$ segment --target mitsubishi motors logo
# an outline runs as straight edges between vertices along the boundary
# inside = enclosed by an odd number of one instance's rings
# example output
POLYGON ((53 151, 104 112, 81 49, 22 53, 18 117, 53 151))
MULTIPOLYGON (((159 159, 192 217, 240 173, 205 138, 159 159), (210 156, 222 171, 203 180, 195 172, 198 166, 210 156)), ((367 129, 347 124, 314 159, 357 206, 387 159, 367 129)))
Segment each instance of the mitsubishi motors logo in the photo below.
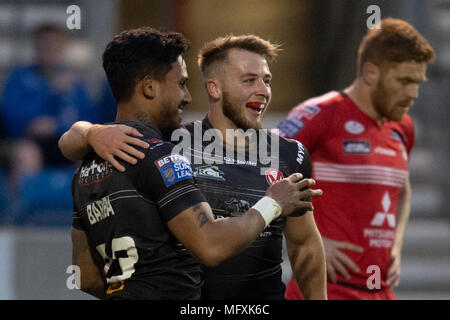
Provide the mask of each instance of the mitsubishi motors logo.
POLYGON ((396 222, 395 215, 394 213, 390 213, 388 212, 390 208, 391 204, 391 200, 388 192, 385 192, 385 193, 381 201, 384 212, 377 212, 372 220, 370 224, 372 226, 382 226, 385 222, 386 219, 389 226, 389 227, 394 228, 395 228, 396 222))

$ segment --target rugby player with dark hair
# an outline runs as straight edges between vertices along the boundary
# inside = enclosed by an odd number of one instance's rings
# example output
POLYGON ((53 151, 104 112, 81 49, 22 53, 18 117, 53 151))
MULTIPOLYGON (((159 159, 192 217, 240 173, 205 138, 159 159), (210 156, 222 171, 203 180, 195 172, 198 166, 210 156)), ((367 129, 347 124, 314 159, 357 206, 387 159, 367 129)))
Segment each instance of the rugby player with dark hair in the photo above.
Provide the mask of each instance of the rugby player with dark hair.
MULTIPOLYGON (((314 222, 312 208, 306 210, 298 210, 291 216, 274 220, 245 251, 215 266, 204 266, 205 282, 202 291, 202 299, 284 299, 285 286, 282 280, 282 243, 284 234, 291 264, 297 279, 308 299, 326 299, 326 284, 325 261, 322 240, 314 222)), ((222 150, 224 155, 231 140, 228 134, 241 130, 260 132, 262 118, 271 100, 271 75, 268 63, 276 57, 280 49, 275 45, 254 35, 230 36, 218 38, 206 44, 200 52, 198 61, 209 97, 209 112, 203 121, 196 121, 185 126, 194 137, 198 130, 201 134, 211 129, 222 137, 215 141, 216 148, 222 150)), ((241 215, 263 196, 272 183, 295 172, 299 172, 306 178, 310 178, 311 170, 308 152, 300 143, 265 132, 261 137, 271 141, 272 136, 279 144, 278 154, 279 166, 267 169, 263 175, 260 170, 266 166, 259 160, 254 162, 228 158, 219 163, 206 163, 205 155, 210 146, 210 141, 200 141, 199 146, 194 142, 190 152, 192 166, 198 186, 208 200, 217 219, 241 215)), ((76 123, 66 135, 70 138, 62 148, 69 148, 74 160, 79 158, 89 146, 102 153, 104 160, 116 156, 132 163, 140 155, 131 152, 132 143, 129 129, 80 123, 76 123), (110 141, 109 136, 114 136, 115 141, 110 141)), ((247 140, 232 146, 235 152, 244 151, 246 160, 250 154, 260 149, 260 140, 253 144, 247 140)))
MULTIPOLYGON (((118 104, 116 123, 136 128, 142 135, 136 144, 149 148, 139 150, 146 156, 133 167, 125 163, 126 172, 115 170, 110 162, 104 160, 92 150, 88 150, 79 169, 74 176, 72 187, 74 202, 74 212, 72 233, 73 251, 73 263, 81 268, 81 290, 100 298, 115 299, 199 299, 203 279, 201 267, 198 261, 208 266, 214 266, 243 250, 254 241, 269 224, 281 215, 286 216, 301 208, 312 209, 311 197, 322 193, 308 188, 315 183, 312 179, 302 179, 302 174, 294 173, 272 185, 240 216, 214 219, 211 207, 196 185, 189 161, 184 156, 171 152, 175 145, 162 139, 162 131, 179 127, 181 119, 179 115, 186 104, 191 103, 191 97, 186 85, 188 78, 185 62, 182 57, 188 46, 185 38, 179 33, 161 31, 151 28, 140 28, 121 32, 108 44, 103 55, 103 66, 118 104)), ((68 135, 59 140, 64 145, 68 135)))

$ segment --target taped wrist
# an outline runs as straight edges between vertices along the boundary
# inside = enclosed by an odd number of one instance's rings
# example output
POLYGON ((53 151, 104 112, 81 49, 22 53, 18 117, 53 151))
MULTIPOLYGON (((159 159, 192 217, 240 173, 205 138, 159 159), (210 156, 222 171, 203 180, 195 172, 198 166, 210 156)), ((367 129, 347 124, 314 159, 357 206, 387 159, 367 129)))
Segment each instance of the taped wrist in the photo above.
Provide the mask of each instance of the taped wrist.
POLYGON ((267 196, 266 196, 261 199, 254 205, 251 207, 256 210, 260 213, 263 218, 265 222, 265 227, 266 227, 275 219, 280 216, 282 211, 281 207, 278 202, 271 198, 267 196))

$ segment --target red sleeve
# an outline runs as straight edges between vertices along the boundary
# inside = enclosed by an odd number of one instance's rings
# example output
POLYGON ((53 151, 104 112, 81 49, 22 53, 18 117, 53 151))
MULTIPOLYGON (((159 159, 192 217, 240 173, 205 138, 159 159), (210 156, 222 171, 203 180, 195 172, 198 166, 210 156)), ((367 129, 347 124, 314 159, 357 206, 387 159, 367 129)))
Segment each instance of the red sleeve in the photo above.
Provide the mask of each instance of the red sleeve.
POLYGON ((318 141, 319 141, 326 131, 328 126, 327 116, 326 107, 325 109, 319 104, 310 103, 307 101, 291 110, 286 119, 280 123, 277 127, 280 136, 300 141, 310 152, 313 152, 318 141))
POLYGON ((404 134, 405 139, 404 143, 409 157, 411 151, 414 146, 415 142, 415 136, 414 125, 411 117, 410 117, 407 113, 399 124, 404 134))

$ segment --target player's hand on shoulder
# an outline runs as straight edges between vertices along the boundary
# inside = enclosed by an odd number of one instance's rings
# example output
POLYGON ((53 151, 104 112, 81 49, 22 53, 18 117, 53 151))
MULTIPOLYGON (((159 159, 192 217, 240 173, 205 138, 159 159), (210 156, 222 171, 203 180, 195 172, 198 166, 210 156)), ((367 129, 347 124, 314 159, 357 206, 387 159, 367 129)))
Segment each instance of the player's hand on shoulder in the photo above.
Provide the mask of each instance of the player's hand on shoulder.
POLYGON ((136 128, 121 124, 101 125, 97 124, 92 126, 89 130, 86 137, 88 143, 101 158, 108 161, 118 170, 122 172, 126 170, 117 160, 118 158, 131 164, 136 164, 138 159, 142 159, 146 156, 135 147, 148 148, 149 144, 138 138, 143 136, 136 128))
POLYGON ((313 207, 311 199, 314 196, 320 196, 323 192, 319 189, 310 189, 310 186, 316 185, 314 179, 301 179, 304 177, 299 173, 295 173, 275 183, 268 188, 265 194, 278 202, 282 209, 282 215, 285 216, 289 215, 299 209, 305 208, 309 210, 313 210, 313 207))

